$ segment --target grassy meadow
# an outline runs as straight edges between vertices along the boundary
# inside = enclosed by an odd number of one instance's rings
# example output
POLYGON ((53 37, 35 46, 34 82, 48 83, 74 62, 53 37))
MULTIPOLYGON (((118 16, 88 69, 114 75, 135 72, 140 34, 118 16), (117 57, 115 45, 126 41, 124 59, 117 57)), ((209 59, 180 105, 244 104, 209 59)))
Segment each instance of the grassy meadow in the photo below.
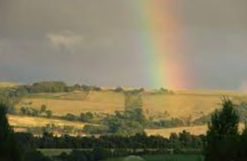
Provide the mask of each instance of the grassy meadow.
POLYGON ((18 86, 18 84, 13 82, 0 82, 0 88, 9 88, 18 86))
MULTIPOLYGON (((247 101, 247 94, 228 91, 212 91, 200 90, 201 91, 186 90, 180 91, 174 91, 170 93, 154 91, 145 91, 141 93, 144 114, 149 118, 178 118, 182 120, 186 120, 188 119, 193 120, 209 114, 222 105, 221 104, 222 95, 231 98, 234 102, 247 101)), ((53 116, 64 116, 69 113, 79 116, 82 113, 88 112, 97 113, 112 114, 116 111, 123 111, 125 106, 125 96, 124 92, 118 92, 108 89, 104 89, 99 91, 78 91, 54 93, 46 93, 30 94, 21 99, 16 106, 17 112, 22 107, 30 107, 39 110, 42 105, 46 105, 47 109, 52 111, 53 116)), ((80 122, 55 119, 40 118, 36 117, 16 116, 10 115, 9 118, 10 124, 16 127, 43 127, 49 124, 53 124, 56 126, 69 126, 78 129, 82 129, 86 125, 80 122)), ((168 138, 172 132, 178 133, 185 130, 195 135, 205 134, 207 130, 207 125, 202 125, 200 126, 179 127, 158 129, 146 129, 147 135, 160 135, 168 138)))
POLYGON ((118 110, 124 110, 124 96, 122 93, 118 93, 110 91, 102 91, 98 92, 94 91, 87 92, 77 91, 78 92, 62 93, 51 93, 37 94, 31 95, 21 100, 21 102, 16 105, 17 109, 23 106, 30 106, 37 109, 40 109, 41 105, 46 105, 53 113, 53 114, 58 116, 65 115, 68 113, 78 115, 83 112, 87 112, 108 113, 112 113, 118 110))
MULTIPOLYGON (((220 106, 222 96, 227 96, 233 98, 237 101, 240 99, 243 100, 247 100, 247 95, 232 92, 208 91, 179 91, 170 94, 165 93, 145 92, 142 93, 143 107, 144 111, 147 116, 160 117, 183 118, 181 119, 191 117, 191 119, 195 119, 210 113, 220 106)), ((79 91, 64 93, 51 93, 33 94, 28 96, 24 98, 16 105, 17 109, 23 106, 30 106, 37 109, 40 109, 41 105, 45 105, 52 111, 54 115, 66 115, 67 113, 71 113, 77 115, 83 112, 110 113, 112 113, 118 110, 120 111, 124 110, 124 101, 125 97, 123 92, 116 92, 108 90, 104 90, 100 91, 93 91, 87 92, 79 91)))
MULTIPOLYGON (((14 127, 21 127, 25 128, 34 127, 44 127, 49 124, 52 124, 59 127, 69 126, 74 128, 77 129, 84 129, 82 128, 86 125, 84 123, 75 121, 66 121, 66 120, 42 118, 36 117, 24 116, 8 115, 9 123, 14 127)), ((159 129, 147 129, 145 130, 148 135, 158 135, 166 137, 169 137, 171 133, 178 133, 183 131, 184 130, 196 135, 205 134, 207 130, 207 126, 206 125, 202 125, 200 126, 180 127, 169 128, 159 129)), ((16 130, 20 129, 22 128, 16 128, 16 130)))
MULTIPOLYGON (((8 115, 8 119, 10 124, 14 129, 15 132, 25 132, 29 129, 41 129, 43 128, 47 129, 47 126, 53 126, 56 130, 52 132, 56 135, 59 136, 65 133, 64 129, 68 129, 69 128, 70 130, 66 132, 68 134, 72 136, 80 135, 84 135, 85 134, 80 132, 86 124, 81 122, 73 121, 69 121, 57 119, 49 118, 32 117, 28 116, 24 116, 8 115)), ((39 135, 41 134, 36 132, 33 134, 39 135)))
POLYGON ((8 115, 8 118, 10 125, 15 126, 32 127, 43 127, 47 125, 48 124, 53 124, 57 126, 71 126, 75 128, 82 128, 86 125, 82 122, 70 121, 55 119, 41 118, 37 117, 21 116, 12 115, 8 115))
POLYGON ((199 125, 197 126, 178 127, 171 128, 155 129, 146 129, 145 131, 149 136, 154 135, 158 135, 168 138, 170 137, 171 133, 179 133, 183 131, 184 130, 185 130, 190 133, 194 135, 197 135, 206 134, 207 128, 208 130, 207 125, 199 125))

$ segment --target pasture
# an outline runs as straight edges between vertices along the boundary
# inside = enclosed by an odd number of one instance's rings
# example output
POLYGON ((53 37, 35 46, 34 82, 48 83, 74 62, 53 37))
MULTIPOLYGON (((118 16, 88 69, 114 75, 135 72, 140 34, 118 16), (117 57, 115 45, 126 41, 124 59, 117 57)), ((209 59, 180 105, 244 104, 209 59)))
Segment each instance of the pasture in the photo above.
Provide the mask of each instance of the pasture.
POLYGON ((39 110, 42 105, 47 105, 48 109, 52 111, 54 115, 60 116, 65 115, 68 113, 79 115, 83 112, 102 113, 112 113, 118 110, 124 110, 124 95, 121 93, 117 93, 109 91, 101 91, 99 92, 93 91, 89 92, 81 92, 59 93, 54 93, 56 94, 48 93, 31 95, 21 100, 19 104, 16 105, 17 109, 18 109, 23 106, 27 106, 38 109, 39 110))
POLYGON ((145 131, 149 136, 154 135, 158 135, 168 138, 170 137, 171 133, 177 133, 177 134, 183 131, 184 129, 187 132, 191 133, 189 134, 197 135, 206 134, 208 127, 207 129, 207 125, 201 125, 199 126, 195 126, 179 127, 170 128, 154 129, 146 129, 145 131))
MULTIPOLYGON (((226 91, 197 91, 187 90, 185 91, 175 91, 171 94, 172 93, 162 93, 156 92, 146 91, 141 94, 143 103, 143 110, 146 116, 150 117, 163 118, 173 118, 188 119, 193 120, 200 117, 208 114, 212 112, 220 106, 222 96, 226 96, 233 99, 236 102, 243 101, 247 101, 247 95, 243 93, 238 93, 226 91)), ((125 102, 125 96, 123 92, 116 92, 109 90, 102 90, 100 91, 91 91, 87 92, 83 91, 78 91, 63 93, 49 93, 33 94, 25 97, 16 105, 17 109, 23 106, 28 106, 39 110, 42 105, 46 105, 53 113, 53 114, 58 116, 65 115, 68 113, 78 115, 83 112, 102 113, 113 113, 116 111, 120 111, 124 110, 125 102)))
POLYGON ((18 86, 18 84, 13 82, 0 82, 0 88, 9 88, 18 86))
POLYGON ((49 124, 53 124, 57 126, 63 127, 66 126, 70 126, 75 128, 79 128, 82 129, 85 125, 84 123, 80 122, 73 121, 69 121, 57 119, 52 119, 36 117, 23 116, 9 115, 8 114, 8 119, 11 126, 18 127, 18 126, 25 127, 44 127, 49 124))

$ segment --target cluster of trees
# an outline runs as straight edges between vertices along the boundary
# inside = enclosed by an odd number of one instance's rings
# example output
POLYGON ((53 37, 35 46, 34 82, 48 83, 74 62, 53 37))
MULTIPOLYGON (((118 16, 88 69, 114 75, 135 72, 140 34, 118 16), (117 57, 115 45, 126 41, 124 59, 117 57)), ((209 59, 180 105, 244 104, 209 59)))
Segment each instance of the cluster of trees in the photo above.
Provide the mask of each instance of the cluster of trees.
POLYGON ((22 85, 14 87, 0 89, 0 101, 2 102, 7 100, 11 100, 14 102, 15 102, 21 99, 20 98, 29 94, 44 93, 52 93, 65 92, 69 92, 78 90, 85 91, 91 91, 89 90, 96 91, 100 91, 101 89, 100 87, 87 85, 79 85, 77 84, 70 86, 63 82, 59 81, 44 81, 42 82, 38 82, 34 83, 31 85, 22 85))
POLYGON ((16 92, 23 95, 30 93, 50 93, 65 92, 69 92, 77 90, 88 91, 92 90, 96 91, 100 91, 101 89, 101 88, 96 86, 82 85, 77 84, 70 86, 69 87, 66 83, 59 81, 45 81, 41 82, 38 82, 34 83, 31 85, 25 85, 17 87, 16 92))
POLYGON ((101 125, 92 125, 88 124, 84 126, 83 131, 84 133, 92 135, 105 135, 109 133, 109 128, 107 126, 101 125))
POLYGON ((247 126, 241 134, 238 129, 240 119, 238 114, 234 107, 234 104, 229 99, 225 99, 223 103, 223 109, 214 113, 211 118, 211 122, 209 124, 209 129, 207 133, 206 139, 205 154, 205 161, 243 161, 247 160, 247 126))
POLYGON ((116 111, 114 115, 111 115, 107 117, 103 120, 103 126, 104 124, 107 128, 108 126, 108 133, 123 136, 132 136, 138 133, 143 133, 144 131, 145 126, 146 122, 145 116, 144 116, 141 108, 134 108, 132 109, 123 111, 123 112, 116 111))
POLYGON ((29 88, 30 93, 50 93, 63 92, 67 90, 67 86, 64 82, 56 81, 48 81, 46 82, 41 82, 33 83, 29 88))
POLYGON ((186 126, 186 124, 183 120, 176 118, 172 118, 170 119, 164 119, 163 121, 163 119, 155 121, 154 119, 154 121, 148 120, 147 127, 150 128, 155 128, 153 129, 160 128, 166 128, 177 127, 186 126))
MULTIPOLYGON (((83 122, 92 123, 96 117, 101 114, 98 114, 97 116, 93 113, 91 112, 84 112, 86 113, 82 113, 78 116, 77 116, 73 114, 69 113, 62 117, 64 119, 70 121, 79 121, 83 122)), ((101 117, 103 117, 102 115, 101 117)))
MULTIPOLYGON (((247 103, 245 102, 241 102, 240 104, 236 105, 233 106, 234 111, 238 114, 239 118, 239 121, 242 123, 246 123, 247 121, 247 103)), ((197 119, 192 122, 192 124, 197 125, 203 125, 209 123, 211 120, 211 115, 215 114, 213 113, 209 113, 211 114, 204 115, 197 119)))
POLYGON ((44 117, 51 118, 52 116, 52 111, 47 109, 46 105, 42 105, 40 108, 40 110, 30 107, 21 107, 20 110, 20 114, 23 115, 33 116, 38 117, 38 116, 40 117, 44 117))
POLYGON ((168 149, 173 149, 178 152, 188 149, 194 149, 195 151, 202 150, 203 146, 203 140, 204 140, 203 136, 195 136, 185 131, 179 134, 172 134, 169 138, 165 138, 161 136, 147 136, 145 133, 127 137, 125 136, 108 135, 97 137, 92 136, 90 137, 76 137, 65 135, 59 137, 55 136, 51 133, 46 132, 40 137, 35 137, 29 133, 16 133, 15 135, 19 144, 27 149, 46 148, 51 149, 58 148, 81 149, 93 149, 97 148, 110 149, 130 149, 134 150, 141 149, 151 150, 168 149))
POLYGON ((40 127, 39 126, 33 127, 26 127, 26 131, 34 135, 40 136, 41 135, 45 132, 54 133, 56 135, 62 135, 60 134, 66 135, 64 134, 69 135, 74 135, 72 136, 76 135, 80 136, 85 133, 84 131, 84 127, 83 129, 79 128, 74 128, 76 127, 66 125, 62 126, 58 126, 53 124, 47 124, 47 125, 40 127))
POLYGON ((8 106, 7 111, 8 113, 12 113, 15 114, 16 112, 15 107, 14 109, 14 105, 20 100, 20 97, 19 97, 14 89, 4 88, 2 89, 0 89, 0 103, 8 106))

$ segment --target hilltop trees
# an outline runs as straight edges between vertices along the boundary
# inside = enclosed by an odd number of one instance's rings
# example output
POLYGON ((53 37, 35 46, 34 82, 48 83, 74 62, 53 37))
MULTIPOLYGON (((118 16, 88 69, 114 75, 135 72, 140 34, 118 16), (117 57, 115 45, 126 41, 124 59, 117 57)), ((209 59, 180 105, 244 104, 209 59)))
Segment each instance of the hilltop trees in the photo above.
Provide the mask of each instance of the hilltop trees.
POLYGON ((233 161, 237 159, 238 151, 238 144, 237 146, 239 136, 238 131, 239 116, 237 114, 234 109, 234 105, 233 104, 230 100, 224 98, 223 103, 223 108, 221 111, 217 111, 212 115, 211 119, 211 123, 208 125, 209 129, 206 136, 207 144, 205 148, 205 161, 233 161))
POLYGON ((21 159, 18 147, 15 140, 13 131, 8 123, 7 117, 6 116, 7 108, 4 104, 0 104, 0 160, 3 161, 20 161, 21 159))

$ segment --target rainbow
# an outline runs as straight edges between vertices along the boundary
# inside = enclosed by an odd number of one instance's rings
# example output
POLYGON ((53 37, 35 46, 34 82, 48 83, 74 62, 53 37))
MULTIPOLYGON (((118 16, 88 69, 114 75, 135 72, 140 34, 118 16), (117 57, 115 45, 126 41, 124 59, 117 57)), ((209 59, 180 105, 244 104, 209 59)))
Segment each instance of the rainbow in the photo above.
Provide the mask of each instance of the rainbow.
POLYGON ((137 40, 138 50, 144 58, 143 62, 147 68, 147 72, 149 83, 152 88, 158 88, 162 87, 166 88, 173 89, 189 88, 191 81, 191 74, 192 73, 188 74, 187 66, 186 62, 182 61, 181 58, 182 51, 184 47, 183 37, 181 33, 182 28, 180 27, 178 19, 174 15, 170 10, 170 9, 174 4, 173 0, 133 0, 132 3, 133 8, 135 17, 135 21, 139 22, 138 24, 139 28, 137 36, 138 38, 137 40))

